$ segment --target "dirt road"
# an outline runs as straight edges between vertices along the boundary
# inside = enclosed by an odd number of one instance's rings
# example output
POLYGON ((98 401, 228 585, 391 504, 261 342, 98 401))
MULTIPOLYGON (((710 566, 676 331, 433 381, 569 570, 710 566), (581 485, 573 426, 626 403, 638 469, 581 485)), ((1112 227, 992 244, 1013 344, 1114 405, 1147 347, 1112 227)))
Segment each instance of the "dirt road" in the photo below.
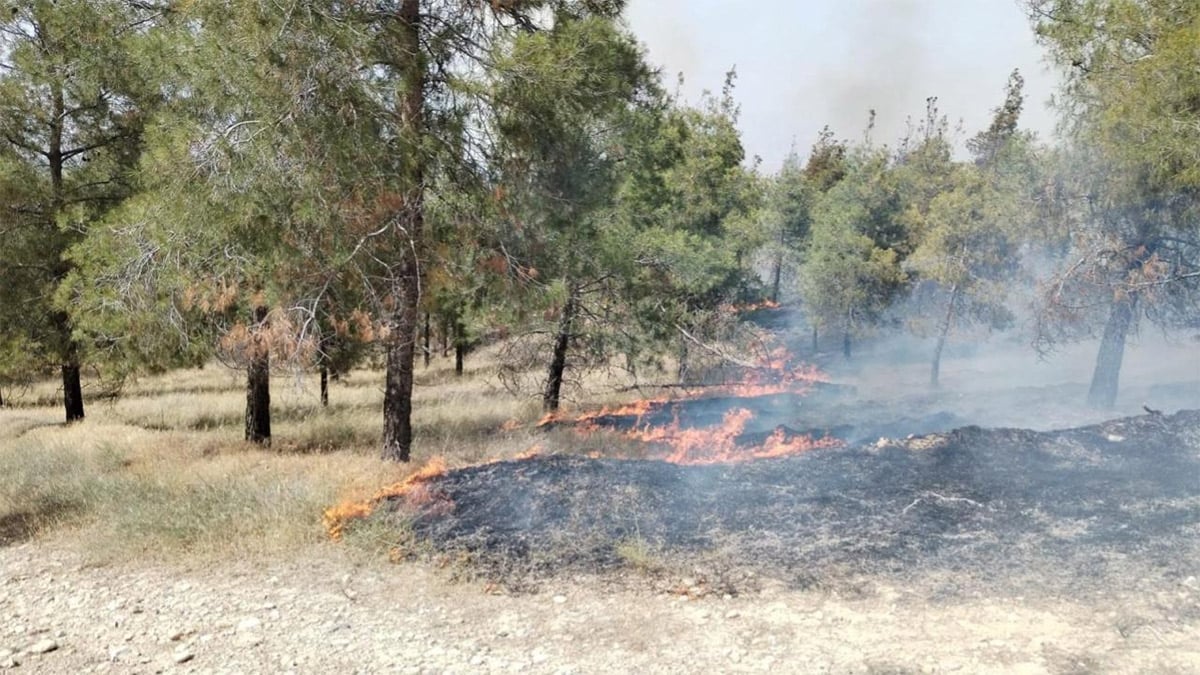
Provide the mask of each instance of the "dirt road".
POLYGON ((1143 673, 1200 672, 1200 582, 1192 578, 1156 597, 1120 595, 1082 600, 982 597, 935 600, 899 589, 865 583, 849 592, 788 590, 764 581, 756 591, 735 597, 708 596, 697 599, 660 590, 662 584, 645 580, 617 583, 568 578, 521 596, 494 595, 480 582, 455 583, 424 563, 372 563, 327 546, 295 559, 188 566, 172 563, 90 566, 65 543, 41 542, 0 549, 1 664, 25 672, 72 673, 478 672, 565 673, 654 672, 941 673, 1143 673))

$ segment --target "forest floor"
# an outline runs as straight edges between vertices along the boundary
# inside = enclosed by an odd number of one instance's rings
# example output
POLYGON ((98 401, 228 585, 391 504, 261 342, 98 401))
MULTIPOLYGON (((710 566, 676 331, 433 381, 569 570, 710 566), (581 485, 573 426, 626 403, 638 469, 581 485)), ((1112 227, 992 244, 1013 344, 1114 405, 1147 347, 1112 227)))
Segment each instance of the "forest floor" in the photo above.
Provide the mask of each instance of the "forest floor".
POLYGON ((1200 673, 1200 621, 1179 611, 1200 601, 1200 582, 1192 578, 1153 594, 1115 589, 1101 598, 1032 597, 980 594, 936 600, 903 587, 872 583, 849 592, 764 586, 751 595, 692 597, 583 577, 560 577, 533 594, 501 595, 483 583, 449 581, 443 571, 423 564, 388 565, 328 546, 313 547, 298 555, 210 563, 133 561, 119 566, 91 564, 68 543, 54 540, 0 548, 1 665, 17 665, 19 672, 327 673, 331 672, 474 673, 746 672, 849 673, 1200 673))
MULTIPOLYGON (((486 353, 471 360, 467 378, 455 378, 446 359, 419 373, 416 412, 418 450, 411 467, 375 460, 380 389, 377 372, 354 372, 332 387, 330 408, 320 409, 312 379, 278 375, 273 389, 275 446, 267 450, 240 443, 242 376, 218 367, 142 379, 127 386, 121 398, 91 404, 85 423, 62 426, 53 382, 5 396, 17 405, 0 411, 0 665, 24 672, 647 672, 1010 673, 1200 673, 1200 583, 1195 576, 1127 566, 1116 579, 1087 589, 971 582, 950 570, 917 581, 869 572, 806 585, 751 568, 729 586, 706 585, 687 559, 662 561, 655 551, 626 547, 623 566, 599 571, 569 566, 528 586, 499 583, 475 564, 443 555, 423 555, 389 563, 395 534, 368 526, 342 543, 329 543, 319 520, 322 509, 338 501, 362 499, 438 454, 453 468, 518 456, 535 443, 552 452, 576 453, 587 447, 566 429, 549 433, 531 427, 539 413, 536 400, 513 398, 493 383, 494 369, 486 353)), ((881 349, 850 365, 829 364, 834 380, 856 387, 856 399, 806 403, 801 411, 832 426, 866 415, 928 419, 1046 429, 1092 424, 1101 417, 1072 404, 1086 379, 1086 359, 1042 371, 1024 357, 976 359, 952 352, 943 366, 943 389, 933 393, 921 386, 923 365, 881 349)), ((1168 351, 1130 352, 1119 416, 1134 414, 1145 404, 1168 410, 1200 406, 1200 363, 1193 343, 1168 351)))

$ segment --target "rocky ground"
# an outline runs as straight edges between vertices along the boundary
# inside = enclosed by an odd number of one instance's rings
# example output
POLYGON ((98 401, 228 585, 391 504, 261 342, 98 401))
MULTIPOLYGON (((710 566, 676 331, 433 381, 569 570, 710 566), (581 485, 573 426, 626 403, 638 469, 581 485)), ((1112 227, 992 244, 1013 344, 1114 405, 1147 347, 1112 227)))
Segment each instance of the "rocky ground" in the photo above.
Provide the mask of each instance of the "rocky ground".
POLYGON ((113 566, 90 566, 65 543, 51 541, 0 548, 0 663, 19 672, 73 673, 494 672, 557 673, 643 672, 964 673, 1200 673, 1200 582, 1192 577, 1152 594, 1116 590, 1086 599, 976 595, 939 600, 907 589, 866 582, 851 589, 793 590, 764 581, 755 592, 732 597, 713 594, 698 598, 635 579, 625 585, 574 576, 550 582, 535 593, 502 596, 483 582, 454 582, 426 563, 370 563, 341 549, 322 546, 294 559, 230 563, 212 566, 153 563, 113 566))

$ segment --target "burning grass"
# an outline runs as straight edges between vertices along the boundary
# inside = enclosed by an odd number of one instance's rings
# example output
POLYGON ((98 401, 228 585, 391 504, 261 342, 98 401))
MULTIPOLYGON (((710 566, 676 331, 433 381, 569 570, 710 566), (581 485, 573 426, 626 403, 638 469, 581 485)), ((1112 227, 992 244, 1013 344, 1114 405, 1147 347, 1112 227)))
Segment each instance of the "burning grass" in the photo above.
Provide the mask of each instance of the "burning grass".
POLYGON ((651 450, 640 455, 678 464, 711 464, 783 457, 819 448, 840 446, 841 440, 827 436, 815 438, 777 426, 762 438, 750 443, 746 441, 747 427, 756 416, 757 412, 741 405, 727 406, 722 403, 732 399, 740 403, 783 395, 802 398, 816 385, 828 382, 828 377, 815 367, 798 363, 786 348, 776 347, 759 360, 756 366, 743 369, 741 380, 687 392, 680 396, 666 396, 636 401, 613 408, 606 408, 572 417, 559 414, 545 415, 537 426, 571 425, 578 434, 586 436, 615 428, 621 437, 646 445, 651 450), (711 401, 717 401, 710 409, 720 412, 719 422, 706 426, 681 422, 679 411, 687 403, 693 412, 711 401), (669 423, 661 419, 665 409, 674 412, 669 423))
POLYGON ((1029 583, 1063 594, 1103 590, 1109 583, 1143 583, 1156 587, 1200 574, 1197 526, 1200 519, 1200 412, 1182 412, 1172 416, 1144 416, 1059 432, 966 428, 947 433, 851 448, 823 449, 778 459, 728 464, 678 465, 665 462, 550 456, 452 470, 421 484, 439 499, 437 509, 413 508, 409 499, 388 497, 376 505, 378 514, 402 513, 414 537, 443 554, 468 557, 487 573, 518 578, 647 567, 658 557, 683 565, 691 561, 774 576, 801 587, 864 574, 912 583, 916 577, 957 578, 968 588, 1023 591, 1029 583))

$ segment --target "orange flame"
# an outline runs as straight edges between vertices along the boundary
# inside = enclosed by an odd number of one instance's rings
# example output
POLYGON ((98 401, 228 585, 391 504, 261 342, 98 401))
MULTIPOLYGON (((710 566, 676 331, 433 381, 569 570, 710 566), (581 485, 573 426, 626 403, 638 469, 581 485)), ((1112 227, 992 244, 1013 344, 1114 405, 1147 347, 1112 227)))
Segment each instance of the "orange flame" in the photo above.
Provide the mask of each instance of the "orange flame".
MULTIPOLYGON (((678 419, 667 425, 656 427, 642 424, 643 417, 674 401, 698 399, 716 394, 748 398, 790 393, 806 394, 815 382, 828 382, 829 378, 814 366, 794 363, 793 357, 784 347, 777 347, 760 359, 758 367, 750 371, 743 382, 706 388, 703 392, 677 398, 663 397, 640 400, 614 408, 607 407, 577 416, 570 420, 575 430, 582 435, 589 435, 604 428, 596 421, 604 417, 634 417, 633 431, 615 432, 627 438, 668 449, 662 460, 680 464, 711 464, 788 456, 812 449, 842 445, 838 439, 827 437, 816 439, 806 436, 790 436, 780 427, 758 446, 739 446, 736 440, 744 431, 753 414, 749 409, 738 409, 727 412, 721 424, 713 428, 682 429, 678 419)), ((539 426, 569 419, 560 413, 550 413, 539 421, 539 426)))
POLYGON ((432 480, 445 474, 447 470, 446 462, 441 456, 434 456, 425 465, 403 480, 381 489, 368 500, 347 500, 325 509, 322 520, 329 537, 334 540, 340 540, 350 522, 367 518, 381 502, 390 498, 404 497, 411 506, 425 506, 440 499, 427 485, 432 480))
POLYGON ((663 459, 672 463, 687 465, 698 465, 734 462, 788 456, 816 448, 835 447, 841 444, 840 440, 828 437, 815 440, 807 436, 788 437, 784 429, 778 427, 760 446, 739 446, 736 440, 744 431, 753 414, 749 409, 739 408, 726 413, 721 424, 715 428, 695 429, 681 429, 678 420, 664 427, 650 427, 623 433, 626 437, 652 444, 664 446, 671 451, 663 459))

